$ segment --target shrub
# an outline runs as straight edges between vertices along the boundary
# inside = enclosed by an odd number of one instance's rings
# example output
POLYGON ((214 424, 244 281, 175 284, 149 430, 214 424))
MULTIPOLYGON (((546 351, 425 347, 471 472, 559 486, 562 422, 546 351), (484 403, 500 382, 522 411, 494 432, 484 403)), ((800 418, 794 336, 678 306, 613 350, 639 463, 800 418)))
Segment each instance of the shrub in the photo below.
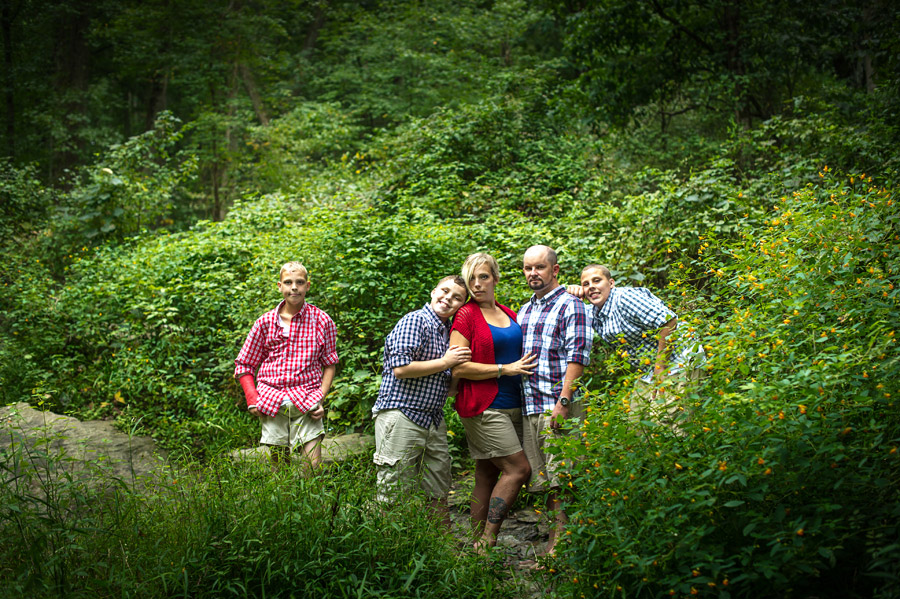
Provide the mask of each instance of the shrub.
POLYGON ((164 112, 157 117, 153 129, 112 146, 95 164, 83 168, 73 180, 71 190, 60 203, 49 233, 54 241, 42 250, 57 259, 62 259, 74 248, 99 245, 105 242, 120 242, 147 229, 152 229, 173 223, 172 217, 185 207, 179 205, 183 186, 195 177, 197 166, 195 156, 178 152, 177 147, 183 136, 181 122, 170 113, 164 112))
MULTIPOLYGON (((900 512, 900 419, 895 408, 900 374, 896 335, 900 322, 900 256, 896 236, 898 214, 892 186, 876 184, 870 177, 834 175, 824 166, 813 183, 780 197, 759 225, 734 236, 706 236, 698 259, 684 263, 666 292, 676 307, 688 299, 693 306, 683 319, 703 335, 709 356, 707 379, 682 401, 692 414, 682 437, 648 423, 631 427, 623 409, 634 377, 599 376, 595 381, 587 419, 563 452, 572 465, 573 506, 564 563, 571 569, 574 589, 609 596, 657 597, 666 595, 740 597, 781 596, 895 596, 900 584, 897 517, 900 512)), ((769 179, 770 188, 778 189, 779 179, 769 179)))
POLYGON ((18 167, 13 166, 8 159, 4 158, 0 160, 0 233, 4 245, 12 238, 30 234, 46 219, 54 195, 51 190, 43 186, 39 180, 37 168, 33 165, 18 167))
POLYGON ((430 116, 407 124, 390 144, 389 150, 395 157, 390 164, 390 176, 383 183, 380 198, 389 209, 412 206, 430 211, 442 217, 463 217, 501 209, 515 210, 531 215, 561 215, 572 200, 584 197, 585 186, 590 186, 589 166, 599 157, 599 146, 597 142, 544 114, 546 108, 537 92, 525 100, 500 96, 454 110, 439 110, 430 116))
POLYGON ((339 162, 342 156, 354 153, 361 137, 361 128, 354 118, 334 104, 302 103, 289 112, 276 118, 269 125, 251 128, 248 145, 253 157, 239 162, 241 171, 238 175, 244 185, 263 193, 290 192, 307 188, 308 184, 305 180, 315 176, 318 171, 328 164, 339 162))

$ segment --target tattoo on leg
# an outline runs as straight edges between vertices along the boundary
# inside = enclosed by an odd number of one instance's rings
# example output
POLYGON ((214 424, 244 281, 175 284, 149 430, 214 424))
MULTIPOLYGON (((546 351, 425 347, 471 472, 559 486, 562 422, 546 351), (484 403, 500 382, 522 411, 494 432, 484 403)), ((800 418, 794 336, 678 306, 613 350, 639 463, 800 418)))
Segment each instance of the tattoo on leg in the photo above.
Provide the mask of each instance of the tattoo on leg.
POLYGON ((490 500, 488 513, 487 517, 487 521, 494 524, 502 522, 506 516, 509 510, 509 507, 506 501, 500 497, 495 497, 490 500))

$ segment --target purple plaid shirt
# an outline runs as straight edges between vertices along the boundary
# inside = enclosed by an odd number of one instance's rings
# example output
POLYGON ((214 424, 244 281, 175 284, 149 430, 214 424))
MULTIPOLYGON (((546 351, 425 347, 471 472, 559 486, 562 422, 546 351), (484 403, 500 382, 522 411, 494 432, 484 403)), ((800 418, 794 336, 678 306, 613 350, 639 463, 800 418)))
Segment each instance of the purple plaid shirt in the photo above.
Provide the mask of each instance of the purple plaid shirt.
POLYGON ((582 301, 566 292, 564 286, 559 286, 539 300, 535 295, 518 311, 518 321, 523 333, 523 355, 532 352, 537 356, 537 366, 530 377, 523 377, 523 412, 527 415, 538 414, 552 409, 558 400, 568 363, 572 362, 588 365, 592 343, 591 316, 582 301))

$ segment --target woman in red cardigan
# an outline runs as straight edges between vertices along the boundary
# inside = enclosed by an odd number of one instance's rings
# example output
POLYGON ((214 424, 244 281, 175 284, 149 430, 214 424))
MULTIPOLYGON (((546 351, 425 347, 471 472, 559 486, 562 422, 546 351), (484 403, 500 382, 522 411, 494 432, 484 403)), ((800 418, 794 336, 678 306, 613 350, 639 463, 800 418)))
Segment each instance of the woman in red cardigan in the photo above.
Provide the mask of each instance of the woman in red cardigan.
POLYGON ((495 545, 498 531, 523 484, 529 480, 531 468, 522 448, 521 376, 529 376, 536 365, 532 353, 522 357, 522 334, 514 312, 496 301, 494 290, 499 280, 499 268, 495 259, 486 253, 477 253, 469 256, 463 264, 461 275, 473 297, 456 313, 450 336, 450 344, 471 348, 472 360, 453 367, 453 375, 459 379, 455 406, 463 422, 471 455, 475 461, 475 482, 470 511, 473 528, 480 536, 474 547, 479 550, 495 545))

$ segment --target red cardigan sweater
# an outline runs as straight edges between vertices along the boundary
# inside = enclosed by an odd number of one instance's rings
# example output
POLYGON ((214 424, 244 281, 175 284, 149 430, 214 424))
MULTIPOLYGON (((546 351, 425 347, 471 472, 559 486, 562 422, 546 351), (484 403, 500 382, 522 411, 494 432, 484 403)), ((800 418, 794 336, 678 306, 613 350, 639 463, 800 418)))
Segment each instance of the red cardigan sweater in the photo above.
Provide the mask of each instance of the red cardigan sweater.
MULTIPOLYGON (((496 364, 493 341, 489 326, 476 302, 468 301, 455 315, 451 330, 459 331, 470 343, 473 363, 496 364)), ((455 407, 461 418, 469 418, 480 414, 492 404, 498 392, 498 385, 496 377, 482 380, 459 379, 455 407)), ((516 313, 507 307, 495 302, 512 320, 516 321, 516 313)))

